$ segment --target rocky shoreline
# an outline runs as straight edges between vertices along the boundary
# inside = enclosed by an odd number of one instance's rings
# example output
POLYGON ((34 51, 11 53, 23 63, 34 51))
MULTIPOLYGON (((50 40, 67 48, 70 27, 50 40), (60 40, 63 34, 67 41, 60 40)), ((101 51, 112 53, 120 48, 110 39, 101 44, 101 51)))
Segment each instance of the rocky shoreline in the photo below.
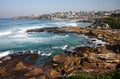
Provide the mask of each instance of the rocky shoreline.
MULTIPOLYGON (((3 63, 0 63, 0 79, 7 79, 5 78, 12 79, 17 79, 15 78, 24 79, 30 79, 28 78, 37 79, 48 79, 61 78, 65 76, 68 76, 75 75, 78 73, 82 73, 89 74, 93 75, 104 74, 117 71, 120 67, 120 30, 116 29, 111 29, 107 26, 105 25, 103 25, 99 27, 94 26, 82 27, 72 27, 74 26, 66 27, 60 27, 62 28, 54 27, 49 27, 34 29, 29 30, 25 31, 28 33, 37 32, 43 32, 45 31, 55 33, 71 33, 84 34, 88 36, 93 37, 93 36, 101 40, 108 42, 110 44, 103 45, 105 46, 99 45, 99 46, 94 48, 86 46, 84 47, 77 47, 72 51, 74 52, 68 51, 64 51, 64 54, 59 54, 55 55, 52 59, 53 60, 45 63, 46 64, 40 65, 36 65, 34 60, 36 60, 37 59, 39 55, 37 53, 29 54, 23 54, 19 55, 11 56, 11 59, 7 60, 6 61, 5 59, 3 63), (26 58, 29 58, 30 61, 25 61, 26 58)), ((3 58, 0 59, 2 61, 3 58)))
POLYGON ((31 29, 26 31, 27 33, 38 32, 44 32, 45 31, 55 33, 71 33, 84 34, 91 37, 92 36, 104 41, 109 42, 111 44, 116 44, 120 43, 120 30, 118 29, 111 29, 105 25, 101 26, 92 26, 82 27, 76 26, 62 27, 47 27, 35 29, 31 29))

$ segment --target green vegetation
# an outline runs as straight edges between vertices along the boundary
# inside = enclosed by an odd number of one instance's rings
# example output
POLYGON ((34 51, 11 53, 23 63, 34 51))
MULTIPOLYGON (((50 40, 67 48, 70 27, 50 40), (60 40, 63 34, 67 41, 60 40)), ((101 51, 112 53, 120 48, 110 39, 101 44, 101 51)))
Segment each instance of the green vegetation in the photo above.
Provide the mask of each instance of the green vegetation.
POLYGON ((120 14, 112 14, 109 18, 105 18, 104 21, 105 23, 109 24, 112 29, 120 29, 120 14))
POLYGON ((100 75, 92 76, 93 75, 80 74, 81 73, 74 75, 76 76, 64 77, 61 79, 120 79, 120 71, 117 72, 104 75, 100 75))

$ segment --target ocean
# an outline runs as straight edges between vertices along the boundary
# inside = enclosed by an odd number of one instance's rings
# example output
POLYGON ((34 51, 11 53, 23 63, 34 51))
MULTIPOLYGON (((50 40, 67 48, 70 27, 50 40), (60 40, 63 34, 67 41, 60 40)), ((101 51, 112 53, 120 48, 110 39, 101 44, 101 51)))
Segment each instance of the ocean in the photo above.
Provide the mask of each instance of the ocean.
POLYGON ((46 27, 59 27, 68 26, 66 27, 73 26, 77 26, 84 27, 89 25, 92 23, 85 23, 83 22, 77 23, 74 21, 64 21, 46 20, 22 20, 4 19, 0 19, 0 57, 2 57, 11 53, 16 53, 24 51, 35 51, 44 52, 40 55, 50 56, 49 55, 60 53, 63 53, 63 49, 64 51, 67 47, 67 49, 71 50, 78 46, 84 46, 89 45, 88 42, 92 40, 87 37, 87 36, 81 34, 69 33, 64 33, 60 34, 44 32, 36 33, 26 33, 26 30, 31 29, 46 27))

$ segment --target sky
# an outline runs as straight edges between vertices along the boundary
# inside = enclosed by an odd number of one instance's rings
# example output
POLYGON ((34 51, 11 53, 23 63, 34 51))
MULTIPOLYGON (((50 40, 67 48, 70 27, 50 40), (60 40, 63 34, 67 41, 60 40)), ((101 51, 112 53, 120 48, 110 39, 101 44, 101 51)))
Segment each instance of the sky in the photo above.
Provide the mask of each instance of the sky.
POLYGON ((111 10, 120 9, 120 0, 0 0, 0 18, 8 18, 16 16, 22 16, 29 15, 38 14, 51 13, 56 12, 60 11, 58 12, 73 11, 90 11, 94 10, 98 11, 103 10, 111 10))

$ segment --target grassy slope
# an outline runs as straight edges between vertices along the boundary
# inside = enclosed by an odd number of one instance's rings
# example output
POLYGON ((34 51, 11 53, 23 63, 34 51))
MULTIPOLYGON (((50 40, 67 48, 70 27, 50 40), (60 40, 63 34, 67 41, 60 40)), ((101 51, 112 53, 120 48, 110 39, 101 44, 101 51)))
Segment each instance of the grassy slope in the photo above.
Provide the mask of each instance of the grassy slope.
POLYGON ((80 74, 81 73, 74 75, 76 76, 64 77, 61 79, 120 79, 120 71, 119 71, 117 72, 116 72, 104 75, 100 75, 92 76, 93 75, 80 74))

